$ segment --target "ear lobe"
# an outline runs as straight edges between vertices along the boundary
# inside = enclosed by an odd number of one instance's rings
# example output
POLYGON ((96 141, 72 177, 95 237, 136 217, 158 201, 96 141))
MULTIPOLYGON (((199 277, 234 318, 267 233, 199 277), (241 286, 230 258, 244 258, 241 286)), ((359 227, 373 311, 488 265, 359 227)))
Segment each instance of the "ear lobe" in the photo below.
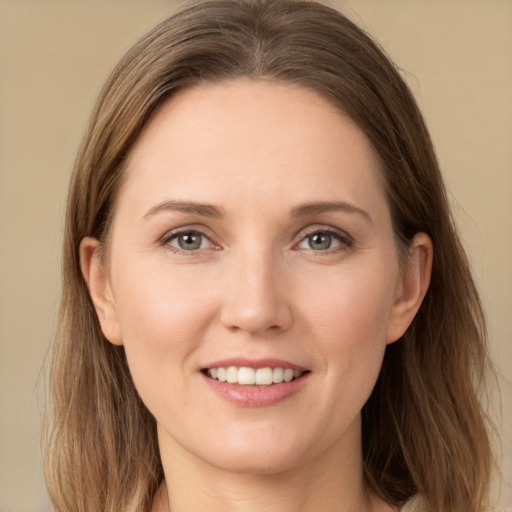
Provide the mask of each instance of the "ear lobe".
POLYGON ((416 314, 419 309, 429 287, 431 276, 433 256, 433 246, 432 241, 426 233, 420 232, 415 235, 411 243, 409 260, 401 279, 401 285, 398 290, 397 297, 395 300, 388 324, 387 341, 388 344, 398 340, 406 331, 412 322, 416 314))
POLYGON ((90 295, 104 335, 110 342, 116 345, 122 345, 122 340, 119 325, 117 313, 108 275, 101 257, 101 248, 98 240, 91 237, 86 237, 81 241, 80 248, 80 264, 82 273, 88 287, 90 295))

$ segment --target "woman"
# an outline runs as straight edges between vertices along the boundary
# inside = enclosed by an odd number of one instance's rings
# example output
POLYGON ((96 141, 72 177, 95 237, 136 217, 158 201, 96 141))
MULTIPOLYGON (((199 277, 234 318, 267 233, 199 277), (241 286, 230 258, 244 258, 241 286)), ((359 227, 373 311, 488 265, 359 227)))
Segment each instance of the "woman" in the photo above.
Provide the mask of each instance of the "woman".
POLYGON ((478 398, 488 366, 483 315, 465 256, 452 223, 441 178, 429 136, 413 98, 392 64, 366 35, 340 14, 317 3, 291 0, 212 0, 193 5, 156 27, 122 59, 103 90, 78 155, 69 197, 64 259, 64 289, 52 369, 53 419, 47 454, 47 481, 55 508, 60 511, 303 510, 378 510, 478 511, 486 504, 492 457, 484 417, 478 398))

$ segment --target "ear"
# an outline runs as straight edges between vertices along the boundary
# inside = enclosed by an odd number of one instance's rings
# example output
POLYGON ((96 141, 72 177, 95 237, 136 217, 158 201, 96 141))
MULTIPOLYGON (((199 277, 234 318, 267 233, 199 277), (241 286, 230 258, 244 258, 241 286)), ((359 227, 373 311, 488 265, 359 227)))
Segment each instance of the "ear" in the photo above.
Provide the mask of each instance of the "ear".
POLYGON ((387 339, 388 344, 398 340, 406 331, 412 322, 421 305, 429 286, 431 275, 433 255, 433 245, 431 239, 426 233, 420 232, 415 235, 410 245, 409 254, 407 265, 403 272, 397 289, 397 293, 388 324, 387 339))
POLYGON ((80 260, 81 270, 88 287, 90 295, 104 335, 110 342, 116 345, 122 345, 122 340, 119 326, 118 317, 113 296, 108 273, 101 255, 101 246, 97 239, 90 237, 86 237, 81 241, 80 248, 80 260))

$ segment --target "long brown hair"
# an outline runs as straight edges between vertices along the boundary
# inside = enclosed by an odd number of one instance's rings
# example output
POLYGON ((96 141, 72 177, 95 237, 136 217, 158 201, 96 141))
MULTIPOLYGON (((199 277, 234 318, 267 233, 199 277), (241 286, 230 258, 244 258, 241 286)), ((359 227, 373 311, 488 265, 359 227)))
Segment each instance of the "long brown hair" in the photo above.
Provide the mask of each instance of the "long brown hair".
POLYGON ((430 511, 475 512, 483 507, 488 491, 492 458, 485 417, 479 401, 488 363, 484 317, 466 257, 454 228, 432 143, 415 101, 397 70, 372 39, 337 11, 315 2, 296 0, 209 0, 196 3, 160 24, 133 47, 115 69, 101 93, 77 157, 68 200, 64 247, 62 304, 54 346, 51 376, 52 411, 47 450, 47 483, 56 512, 147 511, 163 475, 157 444, 155 421, 138 396, 131 379, 122 347, 116 347, 104 339, 79 266, 79 243, 88 235, 105 242, 126 159, 134 142, 154 111, 178 90, 202 82, 217 82, 243 77, 261 78, 298 84, 318 92, 349 115, 366 134, 380 158, 398 248, 403 252, 414 234, 422 230, 432 237, 435 252, 431 285, 418 314, 402 339, 388 347, 376 387, 363 410, 363 441, 364 475, 368 486, 390 504, 400 504, 419 492, 430 511))

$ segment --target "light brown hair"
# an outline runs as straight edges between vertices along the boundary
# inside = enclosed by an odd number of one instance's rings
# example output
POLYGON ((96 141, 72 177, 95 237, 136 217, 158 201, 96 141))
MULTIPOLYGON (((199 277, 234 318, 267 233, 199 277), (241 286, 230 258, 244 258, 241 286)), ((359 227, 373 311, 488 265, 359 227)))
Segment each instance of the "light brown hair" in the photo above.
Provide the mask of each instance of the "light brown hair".
POLYGON ((418 492, 423 495, 430 512, 477 512, 484 505, 489 486, 492 458, 485 417, 479 399, 488 364, 484 316, 464 252, 454 227, 431 140, 415 101, 399 73, 371 38, 338 12, 315 2, 295 0, 209 0, 196 3, 160 24, 133 47, 115 69, 101 93, 77 157, 68 199, 63 262, 63 292, 51 370, 51 430, 48 436, 46 470, 48 487, 56 512, 147 511, 163 474, 157 443, 155 421, 138 396, 129 373, 123 348, 112 345, 104 339, 80 269, 78 244, 89 235, 105 244, 128 153, 153 112, 178 90, 202 82, 218 82, 242 77, 261 78, 298 84, 318 92, 351 117, 368 137, 380 158, 399 253, 404 255, 414 234, 423 230, 435 244, 431 286, 415 319, 402 339, 388 347, 378 382, 362 412, 364 475, 368 487, 389 503, 399 505, 418 492))

